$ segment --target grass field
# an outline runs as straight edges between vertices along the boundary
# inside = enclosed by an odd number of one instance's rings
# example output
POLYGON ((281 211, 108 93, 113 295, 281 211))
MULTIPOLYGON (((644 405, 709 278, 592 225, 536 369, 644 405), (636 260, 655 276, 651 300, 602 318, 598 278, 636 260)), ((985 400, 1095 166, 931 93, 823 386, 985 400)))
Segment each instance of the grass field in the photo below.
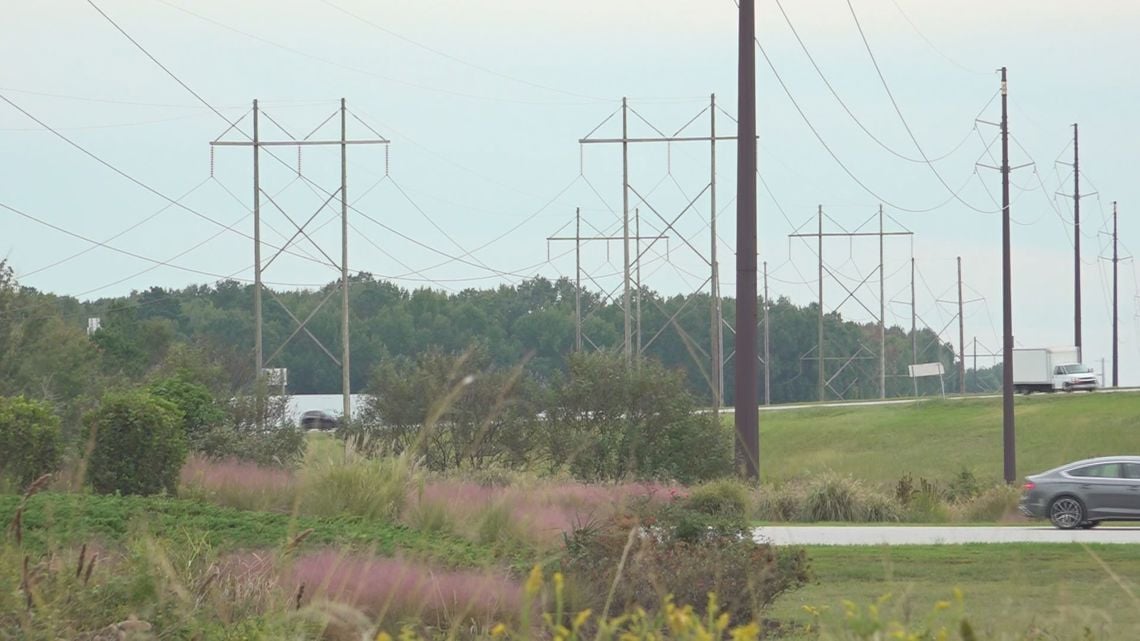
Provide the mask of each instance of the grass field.
MULTIPOLYGON (((155 497, 130 497, 42 493, 31 497, 21 520, 24 544, 41 551, 50 546, 75 546, 86 543, 120 545, 132 538, 149 535, 179 542, 203 543, 217 550, 274 548, 282 546, 302 532, 312 530, 303 540, 306 547, 331 546, 348 550, 360 549, 386 556, 397 554, 428 557, 438 563, 460 567, 467 566, 482 567, 495 560, 488 549, 446 534, 417 531, 398 524, 355 517, 320 518, 296 517, 287 514, 235 510, 194 501, 155 497)), ((0 523, 11 523, 20 500, 19 496, 0 496, 0 523)))
MULTIPOLYGON (((766 481, 814 475, 827 470, 873 482, 892 484, 904 474, 945 480, 965 468, 984 480, 999 480, 1002 473, 1002 432, 1001 399, 976 399, 968 400, 934 400, 908 405, 818 408, 769 412, 761 416, 761 470, 766 481)), ((1018 397, 1016 401, 1018 475, 1033 474, 1078 458, 1114 454, 1140 454, 1140 394, 1122 393, 1018 397)))
POLYGON ((811 585, 780 598, 769 616, 778 620, 794 620, 804 625, 812 619, 803 606, 824 607, 823 621, 841 618, 844 599, 865 606, 888 594, 892 596, 882 607, 884 619, 919 621, 933 615, 932 608, 939 601, 953 601, 955 587, 964 594, 964 612, 981 639, 1079 639, 1087 626, 1098 639, 1140 639, 1140 601, 1134 596, 1140 577, 1140 557, 1133 546, 1106 546, 990 544, 957 546, 845 547, 808 548, 815 577, 811 585), (1039 636, 1025 634, 1034 628, 1044 633, 1039 636))

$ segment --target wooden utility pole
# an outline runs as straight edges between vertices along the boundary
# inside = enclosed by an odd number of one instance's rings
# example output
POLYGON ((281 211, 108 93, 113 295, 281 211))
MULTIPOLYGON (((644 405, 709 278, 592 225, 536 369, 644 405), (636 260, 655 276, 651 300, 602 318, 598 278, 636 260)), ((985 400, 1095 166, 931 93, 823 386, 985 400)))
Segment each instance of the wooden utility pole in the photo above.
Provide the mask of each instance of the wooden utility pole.
POLYGON ((633 350, 631 315, 630 233, 629 208, 628 141, 628 112, 627 99, 623 96, 621 105, 622 119, 622 161, 623 165, 622 184, 623 224, 623 270, 624 274, 623 289, 624 335, 624 345, 623 349, 627 367, 632 364, 633 350))
POLYGON ((770 377, 771 365, 770 360, 771 356, 770 351, 770 305, 768 285, 768 278, 767 261, 763 261, 763 322, 764 326, 763 339, 764 367, 764 405, 771 405, 771 396, 770 377))
POLYGON ((346 427, 352 420, 351 403, 350 337, 350 298, 348 232, 349 228, 347 188, 347 154, 348 144, 346 122, 346 105, 344 97, 340 102, 340 113, 341 137, 340 141, 341 177, 340 195, 341 205, 342 240, 341 268, 342 292, 342 324, 341 328, 342 342, 342 394, 343 422, 346 427))
POLYGON ((736 462, 738 470, 751 480, 759 480, 759 424, 756 340, 757 314, 757 214, 756 191, 757 159, 756 128, 755 39, 755 0, 739 0, 738 66, 737 225, 737 251, 735 391, 736 462))
POLYGON ((885 282, 883 208, 880 203, 879 210, 879 298, 880 303, 879 310, 879 336, 880 340, 879 367, 880 399, 886 399, 886 343, 885 320, 885 282))
POLYGON ((1074 123, 1073 128, 1074 163, 1073 162, 1074 192, 1073 197, 1074 203, 1074 341, 1078 356, 1078 362, 1083 362, 1082 331, 1081 259, 1080 212, 1080 184, 1078 124, 1074 123))
MULTIPOLYGON (((916 264, 915 259, 912 255, 911 262, 910 289, 911 293, 911 312, 912 321, 911 325, 912 359, 912 365, 917 365, 918 361, 917 317, 916 296, 916 285, 915 281, 916 269, 916 264)), ((918 398, 917 377, 911 376, 912 380, 914 397, 918 398)))
POLYGON ((824 335, 824 304, 823 251, 822 204, 818 209, 818 243, 817 247, 818 269, 818 314, 817 323, 818 337, 817 348, 818 370, 818 399, 821 403, 826 400, 825 389, 826 385, 824 335))
POLYGON ((1007 69, 1002 66, 1000 91, 1001 97, 1001 118, 1002 164, 1000 169, 1002 178, 1002 273, 1003 295, 1003 464, 1004 479, 1008 483, 1013 483, 1016 479, 1016 450, 1013 378, 1013 346, 1011 256, 1010 227, 1010 178, 1007 69))
POLYGON ((1119 386, 1119 324, 1118 301, 1118 265, 1119 261, 1118 248, 1117 204, 1114 200, 1113 205, 1113 316, 1112 343, 1112 359, 1113 363, 1112 378, 1112 386, 1115 388, 1119 386))
POLYGON ((575 265, 576 269, 575 288, 575 352, 582 352, 582 325, 581 302, 581 217, 580 208, 576 208, 575 247, 575 265))
POLYGON ((966 395, 965 360, 964 319, 962 279, 962 269, 961 256, 957 257, 958 297, 959 344, 959 394, 966 395))

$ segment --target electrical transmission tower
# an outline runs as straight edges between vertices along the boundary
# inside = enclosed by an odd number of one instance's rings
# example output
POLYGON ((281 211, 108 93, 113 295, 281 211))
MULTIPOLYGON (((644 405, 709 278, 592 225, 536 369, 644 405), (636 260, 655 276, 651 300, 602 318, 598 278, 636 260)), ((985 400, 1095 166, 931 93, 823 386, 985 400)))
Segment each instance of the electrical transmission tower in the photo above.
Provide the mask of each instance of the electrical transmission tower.
MULTIPOLYGON (((548 247, 547 257, 550 261, 550 243, 555 242, 574 241, 575 248, 575 352, 582 352, 586 343, 596 350, 603 349, 583 330, 583 323, 604 307, 615 293, 615 290, 606 290, 591 274, 583 271, 581 263, 581 250, 584 243, 603 241, 607 246, 607 254, 610 242, 625 241, 625 236, 608 234, 587 222, 595 233, 583 237, 581 230, 582 221, 581 208, 575 210, 575 236, 562 236, 554 235, 546 238, 548 247), (583 274, 603 293, 602 298, 583 315, 581 282, 583 274)), ((653 242, 664 240, 666 244, 666 256, 669 250, 669 236, 665 235, 641 236, 640 231, 640 211, 635 208, 635 230, 633 239, 635 243, 634 274, 634 331, 638 354, 642 353, 641 300, 641 260, 640 241, 647 240, 653 242)))
MULTIPOLYGON (((717 256, 717 180, 716 163, 717 141, 736 141, 737 136, 717 134, 717 112, 727 115, 717 104, 714 94, 705 108, 674 133, 668 134, 652 124, 631 107, 624 97, 619 108, 579 141, 580 145, 620 145, 622 168, 621 240, 623 245, 622 282, 623 335, 622 350, 629 365, 666 329, 664 327, 645 345, 638 344, 635 334, 639 316, 634 305, 640 302, 640 282, 636 283, 637 288, 636 301, 634 292, 636 275, 643 257, 668 232, 674 235, 708 267, 709 275, 696 289, 708 288, 710 299, 710 348, 707 352, 694 343, 675 320, 684 308, 675 312, 666 323, 677 331, 688 346, 696 349, 709 363, 707 376, 713 401, 713 412, 718 412, 723 403, 724 377, 724 327, 719 282, 719 264, 717 256), (652 189, 644 193, 630 182, 630 145, 664 144, 671 150, 671 145, 680 143, 708 143, 710 152, 708 183, 678 212, 664 213, 652 204, 652 189), (700 250, 677 226, 681 218, 693 210, 707 194, 709 209, 709 249, 707 253, 700 250), (630 196, 637 198, 654 217, 653 226, 660 226, 660 234, 642 237, 637 230, 631 231, 631 216, 638 214, 630 206, 630 196), (617 137, 594 137, 602 127, 620 113, 621 135, 617 137), (647 124, 654 133, 648 135, 631 137, 629 129, 630 114, 647 124), (707 113, 709 134, 686 134, 690 127, 707 113), (638 243, 643 238, 649 241, 647 247, 631 250, 631 243, 638 243)), ((600 240, 617 240, 602 233, 600 240)), ((551 238, 551 240, 569 240, 569 238, 551 238)))
MULTIPOLYGON (((854 300, 877 321, 879 338, 878 360, 879 396, 886 399, 886 353, 884 243, 885 238, 900 236, 910 238, 913 248, 913 232, 908 230, 888 232, 884 230, 884 213, 881 205, 877 214, 851 231, 824 232, 824 210, 820 204, 817 214, 817 231, 813 233, 792 232, 788 238, 817 239, 816 251, 818 271, 818 299, 817 344, 814 350, 817 363, 818 387, 818 397, 821 402, 827 400, 827 389, 831 390, 836 397, 843 398, 847 390, 837 391, 831 384, 856 360, 865 360, 874 356, 864 356, 869 350, 863 345, 853 356, 827 357, 825 347, 824 320, 825 316, 824 297, 825 273, 848 294, 832 311, 837 311, 850 300, 854 300), (824 239, 829 237, 852 239, 862 237, 878 237, 879 261, 877 268, 868 273, 854 288, 849 288, 843 281, 824 261, 824 239), (879 277, 879 309, 877 313, 871 310, 859 296, 859 290, 877 273, 879 277), (826 364, 828 360, 840 360, 844 363, 828 377, 826 364), (870 221, 878 218, 878 231, 861 231, 870 221)), ((833 218, 826 217, 842 228, 833 218)), ((892 221, 902 227, 892 216, 892 221)))
POLYGON ((350 347, 348 215, 348 147, 358 145, 387 145, 391 143, 354 115, 355 119, 378 137, 367 139, 348 139, 347 134, 347 118, 350 114, 342 97, 338 109, 302 139, 298 139, 291 135, 269 115, 259 108, 257 99, 252 104, 252 136, 250 140, 234 141, 222 140, 240 121, 229 128, 210 143, 211 147, 248 147, 252 149, 254 239, 254 345, 256 370, 259 381, 266 373, 266 369, 301 332, 309 337, 342 372, 343 417, 346 422, 351 420, 350 347), (318 188, 326 198, 319 208, 299 224, 276 199, 261 187, 261 158, 263 149, 275 160, 289 166, 270 150, 276 147, 295 148, 297 152, 296 176, 312 184, 303 175, 300 164, 302 147, 340 147, 340 185, 331 192, 318 188), (273 291, 263 287, 262 275, 287 249, 303 237, 324 259, 319 261, 340 272, 340 288, 333 288, 304 319, 299 318, 273 291), (340 327, 341 353, 339 358, 307 327, 317 313, 339 290, 341 294, 341 319, 340 327), (264 356, 263 292, 267 293, 282 309, 295 325, 293 331, 268 357, 264 356), (262 255, 262 204, 263 198, 296 229, 291 237, 266 262, 262 255), (340 203, 341 253, 339 262, 329 255, 311 235, 311 225, 318 215, 336 201, 340 203), (261 137, 260 127, 263 116, 288 136, 288 140, 266 140, 261 137), (339 139, 313 139, 315 135, 339 116, 339 139))

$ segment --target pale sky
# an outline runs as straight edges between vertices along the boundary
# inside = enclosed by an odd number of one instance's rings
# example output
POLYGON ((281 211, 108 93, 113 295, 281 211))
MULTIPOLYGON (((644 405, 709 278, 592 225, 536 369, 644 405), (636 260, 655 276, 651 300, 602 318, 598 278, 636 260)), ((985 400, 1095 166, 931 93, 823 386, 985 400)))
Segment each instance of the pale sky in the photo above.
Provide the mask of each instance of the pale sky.
MULTIPOLYGON (((350 268, 395 278, 405 287, 488 287, 527 275, 574 276, 573 243, 546 244, 546 236, 573 234, 574 208, 582 207, 584 233, 620 231, 621 159, 618 147, 577 144, 629 96, 631 136, 675 132, 705 108, 712 93, 728 115, 736 111, 736 10, 732 0, 581 0, 577 2, 334 0, 95 0, 122 28, 231 121, 243 117, 254 97, 291 134, 301 138, 334 112, 341 96, 355 115, 392 141, 388 159, 380 146, 350 150, 349 198, 362 213, 351 214, 350 268)), ((845 0, 784 1, 789 17, 840 99, 889 152, 862 131, 818 77, 773 0, 758 1, 758 37, 817 134, 813 134, 758 56, 760 167, 759 231, 762 257, 772 267, 771 291, 805 305, 816 298, 816 261, 812 247, 786 237, 824 206, 828 231, 856 228, 885 204, 891 230, 910 229, 919 270, 918 313, 925 323, 956 344, 955 299, 955 256, 963 256, 967 300, 966 337, 1000 349, 1000 222, 992 196, 1000 199, 1000 175, 975 163, 997 164, 996 128, 973 120, 999 120, 997 66, 1009 67, 1012 164, 1037 163, 1014 173, 1014 324, 1020 347, 1073 343, 1071 205, 1071 176, 1071 123, 1081 123, 1082 192, 1082 238, 1086 361, 1096 366, 1110 351, 1105 231, 1113 200, 1120 201, 1122 242, 1140 248, 1133 212, 1140 208, 1134 158, 1140 137, 1137 123, 1140 2, 985 1, 851 0, 905 121, 939 176, 921 159, 880 82, 845 0)), ((0 202, 86 237, 184 269, 165 267, 99 248, 70 259, 91 245, 0 209, 0 248, 28 286, 84 298, 122 294, 154 284, 171 287, 217 280, 188 270, 251 278, 251 240, 251 154, 247 148, 218 148, 212 167, 208 143, 229 127, 130 43, 88 3, 76 0, 5 1, 0 29, 0 93, 84 148, 161 193, 197 212, 236 228, 231 232, 175 206, 127 181, 0 101, 0 202)), ((650 207, 670 219, 707 186, 710 156, 708 144, 634 145, 630 155, 631 206, 642 211, 642 235, 661 234, 663 226, 650 207)), ((666 293, 690 292, 706 279, 708 254, 708 194, 679 220, 668 243, 648 250, 642 272, 645 285, 666 293)), ((297 221, 307 219, 325 199, 296 177, 297 152, 283 149, 262 157, 262 187, 297 221)), ((718 244, 722 293, 734 295, 735 146, 718 144, 718 244)), ((1140 385, 1140 345, 1134 264, 1121 262, 1121 382, 1140 385)), ((886 250, 888 322, 909 326, 909 240, 889 239, 886 250)), ((877 242, 829 240, 824 250, 827 266, 852 288, 878 264, 877 242)), ((287 287, 328 282, 336 272, 288 254, 268 269, 264 279, 287 287)), ((605 288, 618 286, 622 247, 615 241, 585 246, 582 267, 605 288)), ((339 153, 309 148, 301 156, 303 174, 327 191, 339 186, 339 153)), ((334 259, 341 253, 335 211, 325 210, 315 219, 319 244, 334 259)), ((265 200, 265 241, 279 247, 291 224, 265 200)), ((823 296, 829 309, 848 295, 829 276, 823 296)), ((872 319, 860 303, 849 299, 840 310, 854 321, 872 319)), ((874 312, 879 306, 876 277, 859 297, 874 312)), ((735 133, 730 116, 717 112, 719 133, 735 133)), ((595 135, 617 136, 621 122, 612 118, 595 135)), ((707 113, 684 134, 707 135, 707 113)), ((374 136, 350 117, 350 137, 374 136)), ((285 136, 263 118, 262 137, 285 136)), ((338 135, 334 121, 313 138, 338 135)), ((320 258, 310 244, 295 248, 320 258)))

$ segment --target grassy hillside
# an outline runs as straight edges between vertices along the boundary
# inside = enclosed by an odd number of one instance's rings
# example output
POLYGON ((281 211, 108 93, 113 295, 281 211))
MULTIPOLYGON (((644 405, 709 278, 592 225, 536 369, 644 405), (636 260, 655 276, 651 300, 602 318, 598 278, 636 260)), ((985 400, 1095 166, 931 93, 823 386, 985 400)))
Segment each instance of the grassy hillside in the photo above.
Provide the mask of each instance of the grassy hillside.
MULTIPOLYGON (((1000 479, 1002 472, 1002 416, 1000 399, 938 400, 913 404, 863 407, 837 407, 766 412, 761 415, 761 468, 766 480, 778 480, 830 470, 872 481, 892 483, 904 474, 944 480, 966 467, 981 479, 1000 479)), ((1017 471, 1019 476, 1035 473, 1081 457, 1116 454, 1140 454, 1140 393, 1023 396, 1016 399, 1017 471)))

